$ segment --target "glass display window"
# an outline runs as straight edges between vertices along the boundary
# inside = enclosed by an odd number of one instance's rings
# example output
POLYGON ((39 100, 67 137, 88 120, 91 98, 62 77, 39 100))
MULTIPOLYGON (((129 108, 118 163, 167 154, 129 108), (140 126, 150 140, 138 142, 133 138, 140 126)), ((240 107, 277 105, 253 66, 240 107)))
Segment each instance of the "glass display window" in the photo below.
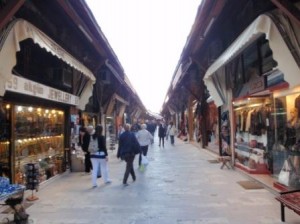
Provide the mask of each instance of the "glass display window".
POLYGON ((235 151, 236 157, 239 163, 255 172, 260 173, 268 173, 268 162, 266 158, 268 142, 268 128, 269 128, 272 111, 272 97, 249 97, 249 98, 234 102, 235 130, 235 151))
POLYGON ((10 126, 11 118, 10 113, 11 105, 7 103, 1 101, 0 104, 0 176, 4 176, 9 178, 11 177, 10 160, 10 137, 11 139, 10 126))
POLYGON ((278 112, 276 123, 276 127, 275 140, 273 148, 273 164, 274 176, 279 177, 280 175, 280 171, 284 168, 285 164, 288 164, 290 172, 289 179, 288 183, 284 183, 291 187, 300 187, 300 121, 300 86, 292 90, 280 92, 274 94, 274 98, 276 103, 275 108, 278 112))
POLYGON ((64 122, 65 120, 63 111, 50 108, 46 108, 16 105, 14 109, 14 145, 15 149, 14 153, 15 161, 15 183, 24 183, 25 179, 25 173, 24 166, 29 163, 39 163, 40 182, 41 182, 55 175, 64 171, 63 163, 64 151, 64 122))

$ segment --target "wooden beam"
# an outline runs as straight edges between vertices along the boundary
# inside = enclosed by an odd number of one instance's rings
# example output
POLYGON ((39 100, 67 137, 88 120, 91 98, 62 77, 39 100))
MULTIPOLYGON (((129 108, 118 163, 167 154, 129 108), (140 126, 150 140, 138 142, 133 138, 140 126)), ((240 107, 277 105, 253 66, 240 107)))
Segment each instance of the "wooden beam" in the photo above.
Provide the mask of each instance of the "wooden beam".
POLYGON ((24 4, 25 0, 9 0, 11 1, 7 1, 7 3, 3 9, 1 10, 0 17, 0 30, 1 30, 6 26, 13 16, 20 8, 23 4, 24 4))
MULTIPOLYGON (((81 31, 91 43, 95 48, 98 52, 99 54, 105 58, 107 58, 107 53, 103 47, 99 44, 99 41, 90 30, 82 18, 81 19, 78 15, 67 1, 61 0, 57 0, 57 2, 66 13, 73 21, 81 31)), ((105 40, 101 40, 101 42, 103 45, 102 41, 104 41, 105 40)))
POLYGON ((188 131, 189 139, 190 141, 194 141, 194 129, 195 129, 194 125, 194 121, 193 106, 193 96, 190 95, 188 101, 189 101, 188 104, 188 131))
POLYGON ((298 24, 300 27, 300 10, 296 7, 289 1, 287 0, 271 0, 271 2, 285 14, 292 20, 298 24))

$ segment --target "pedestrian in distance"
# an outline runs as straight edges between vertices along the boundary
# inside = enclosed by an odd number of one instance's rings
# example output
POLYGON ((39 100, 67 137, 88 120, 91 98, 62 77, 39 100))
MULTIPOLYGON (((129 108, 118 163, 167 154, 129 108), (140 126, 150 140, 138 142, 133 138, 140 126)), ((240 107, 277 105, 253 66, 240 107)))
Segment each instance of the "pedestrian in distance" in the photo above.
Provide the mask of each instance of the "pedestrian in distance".
POLYGON ((170 138, 171 145, 174 145, 175 141, 175 135, 177 134, 177 130, 173 122, 170 122, 170 124, 168 128, 168 134, 170 138))
POLYGON ((135 157, 136 154, 140 153, 140 146, 138 142, 134 133, 130 131, 131 126, 129 125, 131 124, 125 124, 124 129, 126 130, 120 135, 118 147, 117 157, 120 158, 126 162, 126 167, 123 179, 123 184, 124 186, 128 186, 127 179, 128 181, 129 174, 131 174, 133 182, 134 181, 136 181, 136 176, 134 170, 134 166, 133 164, 135 157))
POLYGON ((166 134, 166 127, 165 129, 164 124, 160 123, 158 130, 159 144, 159 146, 163 145, 161 146, 164 147, 164 141, 166 134))
POLYGON ((81 146, 81 147, 83 151, 85 156, 84 160, 85 172, 87 174, 89 174, 92 169, 93 169, 92 166, 90 158, 90 154, 88 150, 89 145, 90 141, 90 136, 85 127, 81 127, 79 130, 79 141, 78 145, 81 146))
MULTIPOLYGON (((147 124, 147 129, 152 135, 154 137, 156 129, 156 122, 157 121, 153 120, 148 123, 150 124, 147 124)), ((151 143, 152 145, 154 142, 154 138, 151 143)))
POLYGON ((91 161, 94 168, 92 172, 92 183, 93 187, 97 187, 97 178, 99 175, 99 170, 101 171, 101 175, 103 178, 105 184, 108 184, 112 182, 109 178, 108 165, 108 155, 106 145, 106 140, 102 133, 103 132, 103 128, 101 125, 97 125, 94 131, 93 126, 90 126, 89 133, 91 134, 91 138, 90 141, 94 143, 89 145, 92 145, 93 149, 91 149, 90 154, 91 161))
POLYGON ((166 126, 166 138, 165 136, 167 142, 169 137, 169 132, 170 124, 166 126))
POLYGON ((140 130, 136 133, 136 137, 139 143, 140 147, 140 152, 141 150, 139 157, 139 168, 140 170, 143 169, 142 164, 142 155, 147 156, 148 148, 148 147, 153 141, 153 135, 146 129, 147 127, 146 123, 141 125, 141 130, 140 130))

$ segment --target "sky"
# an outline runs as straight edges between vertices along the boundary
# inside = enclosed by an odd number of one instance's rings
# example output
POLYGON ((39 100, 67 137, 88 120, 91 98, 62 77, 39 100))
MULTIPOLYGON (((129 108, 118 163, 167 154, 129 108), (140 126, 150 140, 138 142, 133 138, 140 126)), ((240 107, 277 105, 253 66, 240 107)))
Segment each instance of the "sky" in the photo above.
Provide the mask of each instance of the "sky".
POLYGON ((144 105, 149 110, 156 113, 160 112, 181 54, 195 19, 201 0, 86 0, 98 24, 120 62, 126 74, 144 105))

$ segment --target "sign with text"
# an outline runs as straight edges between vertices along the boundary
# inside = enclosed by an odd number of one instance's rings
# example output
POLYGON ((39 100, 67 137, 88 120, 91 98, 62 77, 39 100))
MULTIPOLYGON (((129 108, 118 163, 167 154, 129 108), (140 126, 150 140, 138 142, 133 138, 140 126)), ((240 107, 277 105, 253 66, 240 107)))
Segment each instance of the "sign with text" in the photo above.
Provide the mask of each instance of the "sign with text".
POLYGON ((5 89, 8 91, 24 94, 49 100, 58 102, 77 106, 79 103, 79 97, 60 90, 53 88, 47 86, 27 79, 13 75, 10 81, 6 82, 5 89))
POLYGON ((265 77, 263 76, 258 78, 257 78, 249 81, 248 84, 249 90, 249 94, 257 93, 258 92, 265 90, 265 77))

